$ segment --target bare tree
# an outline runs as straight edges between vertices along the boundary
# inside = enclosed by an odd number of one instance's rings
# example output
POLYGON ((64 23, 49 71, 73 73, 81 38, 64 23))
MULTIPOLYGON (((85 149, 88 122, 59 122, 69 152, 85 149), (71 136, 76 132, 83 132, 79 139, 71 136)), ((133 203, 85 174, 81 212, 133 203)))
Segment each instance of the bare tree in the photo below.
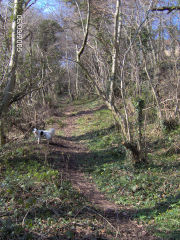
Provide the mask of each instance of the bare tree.
MULTIPOLYGON (((3 77, 3 82, 6 82, 6 85, 3 90, 0 97, 1 98, 0 105, 0 112, 1 124, 0 128, 1 134, 1 144, 5 144, 5 137, 3 119, 7 112, 12 102, 15 86, 17 79, 17 75, 16 73, 18 61, 17 40, 18 32, 17 34, 18 17, 23 15, 23 11, 27 10, 28 9, 30 5, 32 5, 31 1, 24 1, 14 0, 13 5, 13 17, 11 29, 12 29, 11 40, 11 51, 9 63, 3 77)), ((5 21, 1 15, 1 21, 3 21, 4 29, 4 34, 6 41, 7 49, 9 49, 9 45, 7 41, 6 34, 5 25, 5 21)))

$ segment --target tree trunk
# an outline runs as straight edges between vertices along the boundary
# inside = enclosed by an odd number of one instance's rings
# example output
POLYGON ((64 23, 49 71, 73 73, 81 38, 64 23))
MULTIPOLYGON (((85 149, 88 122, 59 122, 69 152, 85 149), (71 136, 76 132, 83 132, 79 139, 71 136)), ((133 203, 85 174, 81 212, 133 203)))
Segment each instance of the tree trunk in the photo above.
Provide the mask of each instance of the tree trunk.
POLYGON ((116 72, 117 58, 117 42, 118 36, 119 22, 120 24, 119 18, 120 4, 120 0, 117 0, 116 3, 116 10, 114 18, 114 34, 113 39, 112 56, 112 65, 110 77, 109 82, 108 92, 107 93, 109 102, 112 103, 114 102, 114 84, 116 76, 116 72))
POLYGON ((143 155, 142 155, 140 150, 138 149, 138 145, 136 143, 132 142, 125 142, 123 145, 132 153, 132 157, 133 157, 134 164, 138 166, 138 165, 143 163, 144 162, 145 164, 145 159, 143 155))
MULTIPOLYGON (((153 85, 151 78, 149 74, 146 66, 146 61, 145 63, 145 71, 149 81, 150 85, 152 89, 153 94, 156 101, 157 106, 158 116, 159 119, 161 124, 162 124, 163 120, 163 119, 160 103, 159 98, 156 92, 156 90, 154 86, 153 85)), ((154 74, 155 76, 156 74, 156 69, 154 74)))
POLYGON ((1 104, 0 105, 0 116, 2 116, 2 114, 8 110, 11 100, 16 81, 16 71, 18 55, 17 52, 17 18, 19 6, 18 0, 14 0, 13 23, 12 21, 12 47, 10 60, 8 69, 7 78, 7 84, 4 90, 1 104))
POLYGON ((2 146, 6 144, 6 138, 4 124, 3 123, 4 119, 1 119, 0 124, 0 145, 2 146))

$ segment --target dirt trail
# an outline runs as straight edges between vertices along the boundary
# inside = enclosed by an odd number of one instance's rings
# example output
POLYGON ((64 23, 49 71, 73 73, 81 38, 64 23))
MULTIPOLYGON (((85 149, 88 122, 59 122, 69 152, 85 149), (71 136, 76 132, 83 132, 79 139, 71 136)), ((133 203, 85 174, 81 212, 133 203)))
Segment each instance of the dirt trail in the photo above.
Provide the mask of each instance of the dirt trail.
MULTIPOLYGON (((134 221, 131 220, 128 209, 117 205, 107 200, 106 196, 97 189, 96 185, 86 178, 79 165, 78 162, 81 158, 85 159, 89 153, 88 149, 84 146, 72 136, 73 132, 77 129, 76 121, 79 117, 78 114, 72 114, 73 110, 73 107, 69 106, 64 113, 66 117, 65 123, 66 125, 63 129, 64 133, 64 137, 57 137, 56 142, 53 147, 53 157, 57 157, 55 158, 64 160, 57 164, 60 166, 58 167, 63 169, 63 172, 72 183, 73 187, 85 196, 89 202, 91 202, 94 206, 94 210, 99 214, 110 224, 119 232, 119 237, 115 239, 128 240, 141 240, 139 239, 145 240, 158 239, 154 237, 149 233, 145 231, 145 227, 139 225, 134 221)), ((81 115, 86 114, 84 111, 81 115)))
MULTIPOLYGON (((118 207, 114 204, 106 199, 104 195, 97 188, 93 183, 87 180, 87 179, 77 166, 78 164, 78 158, 76 157, 77 158, 70 159, 68 173, 72 182, 73 186, 79 191, 83 193, 89 201, 93 203, 96 207, 104 211, 105 212, 118 211, 118 207)), ((76 116, 71 116, 71 108, 65 112, 66 117, 67 115, 66 122, 67 126, 65 130, 65 137, 70 140, 70 145, 74 144, 73 145, 74 149, 75 150, 79 153, 81 153, 81 157, 83 157, 83 152, 86 158, 86 154, 88 154, 88 150, 81 144, 78 142, 72 142, 71 139, 72 135, 72 131, 73 131, 77 128, 76 121, 78 117, 76 116)))

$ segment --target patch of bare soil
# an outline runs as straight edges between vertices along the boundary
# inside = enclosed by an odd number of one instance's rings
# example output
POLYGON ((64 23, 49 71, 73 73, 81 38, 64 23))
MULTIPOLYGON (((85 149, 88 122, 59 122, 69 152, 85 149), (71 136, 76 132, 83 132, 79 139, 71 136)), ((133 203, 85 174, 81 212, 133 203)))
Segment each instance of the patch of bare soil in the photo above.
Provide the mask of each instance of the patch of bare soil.
MULTIPOLYGON (((107 199, 105 195, 98 190, 96 186, 93 182, 86 178, 78 162, 81 159, 86 159, 89 153, 88 149, 79 142, 72 135, 73 131, 77 129, 76 121, 79 116, 79 114, 72 114, 73 108, 71 105, 64 113, 66 117, 66 125, 64 129, 64 136, 60 137, 57 136, 54 140, 54 144, 50 145, 51 157, 55 163, 57 168, 59 168, 63 175, 72 182, 73 187, 85 196, 90 203, 94 206, 93 208, 85 207, 82 211, 90 211, 96 214, 107 224, 112 227, 112 230, 116 231, 117 235, 115 239, 128 240, 141 240, 148 240, 157 239, 150 233, 146 231, 144 226, 137 224, 131 217, 130 210, 122 206, 117 205, 107 199)), ((92 109, 91 111, 83 112, 82 111, 80 115, 84 114, 93 114, 92 109)))

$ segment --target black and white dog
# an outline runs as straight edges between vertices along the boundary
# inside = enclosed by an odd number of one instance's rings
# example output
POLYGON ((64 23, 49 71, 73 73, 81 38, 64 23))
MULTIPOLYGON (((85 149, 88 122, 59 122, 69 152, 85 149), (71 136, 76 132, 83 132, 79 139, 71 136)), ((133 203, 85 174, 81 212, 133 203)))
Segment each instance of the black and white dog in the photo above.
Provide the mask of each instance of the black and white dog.
POLYGON ((33 132, 38 141, 38 145, 40 142, 41 138, 46 138, 48 141, 49 142, 55 134, 55 130, 56 129, 52 128, 48 130, 39 130, 35 128, 34 127, 33 132))

